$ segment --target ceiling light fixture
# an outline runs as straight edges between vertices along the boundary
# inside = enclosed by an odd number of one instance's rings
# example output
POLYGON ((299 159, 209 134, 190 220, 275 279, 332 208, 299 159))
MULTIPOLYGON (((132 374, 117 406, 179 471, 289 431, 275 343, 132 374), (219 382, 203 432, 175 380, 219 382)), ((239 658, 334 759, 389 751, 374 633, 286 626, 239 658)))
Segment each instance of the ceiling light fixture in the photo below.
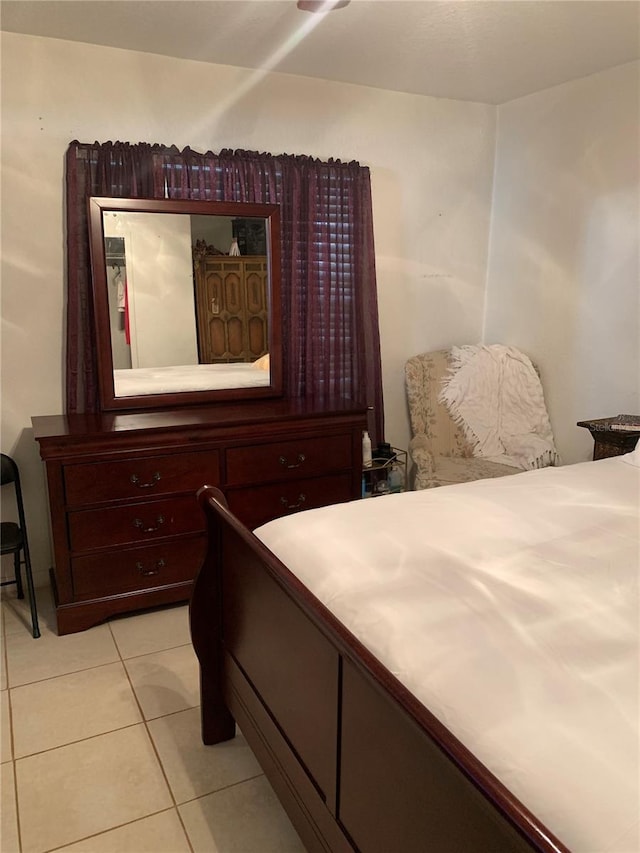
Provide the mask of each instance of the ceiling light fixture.
POLYGON ((297 6, 299 10, 315 13, 322 13, 331 11, 342 8, 348 5, 351 0, 297 0, 297 6))

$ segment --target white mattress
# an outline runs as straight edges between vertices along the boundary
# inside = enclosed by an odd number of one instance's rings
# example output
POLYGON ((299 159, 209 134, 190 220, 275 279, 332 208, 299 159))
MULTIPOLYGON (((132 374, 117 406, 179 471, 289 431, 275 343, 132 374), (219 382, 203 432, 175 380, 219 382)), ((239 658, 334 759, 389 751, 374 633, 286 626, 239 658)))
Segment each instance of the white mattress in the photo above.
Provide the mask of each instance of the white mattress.
POLYGON ((534 471, 497 479, 353 502, 277 519, 255 533, 374 654, 574 853, 636 853, 640 849, 639 800, 638 572, 640 560, 640 449, 625 457, 534 471))
POLYGON ((123 397, 162 393, 268 386, 270 381, 269 371, 255 368, 252 363, 232 363, 230 364, 206 364, 145 368, 119 369, 114 371, 115 397, 123 397))

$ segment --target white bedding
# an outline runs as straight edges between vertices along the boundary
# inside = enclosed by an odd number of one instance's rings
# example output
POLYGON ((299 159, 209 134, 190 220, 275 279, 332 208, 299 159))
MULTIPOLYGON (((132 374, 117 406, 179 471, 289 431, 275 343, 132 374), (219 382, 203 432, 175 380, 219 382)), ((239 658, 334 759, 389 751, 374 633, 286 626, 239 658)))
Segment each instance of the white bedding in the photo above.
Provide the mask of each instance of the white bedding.
POLYGON ((628 456, 344 504, 277 519, 255 533, 376 656, 574 853, 637 853, 640 848, 638 723, 640 448, 628 456))
POLYGON ((119 369, 114 371, 115 397, 123 397, 161 393, 268 386, 270 381, 270 372, 255 368, 252 363, 231 363, 229 364, 206 364, 145 368, 119 369))

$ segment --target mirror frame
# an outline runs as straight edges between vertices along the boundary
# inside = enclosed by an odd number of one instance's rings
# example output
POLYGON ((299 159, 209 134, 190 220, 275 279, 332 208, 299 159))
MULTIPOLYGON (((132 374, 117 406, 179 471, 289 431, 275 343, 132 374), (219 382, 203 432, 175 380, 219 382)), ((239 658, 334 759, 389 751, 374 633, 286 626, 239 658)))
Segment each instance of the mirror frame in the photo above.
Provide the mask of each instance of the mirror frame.
POLYGON ((282 325, 280 275, 280 214, 279 205, 252 203, 184 200, 111 198, 94 196, 89 198, 89 239, 91 262, 94 326, 96 334, 100 403, 103 411, 163 408, 219 402, 281 397, 282 393, 282 325), (268 332, 269 345, 270 385, 258 387, 176 392, 125 397, 116 397, 115 393, 107 282, 106 252, 103 219, 104 212, 178 213, 192 215, 214 215, 232 217, 265 219, 267 243, 269 324, 268 332))

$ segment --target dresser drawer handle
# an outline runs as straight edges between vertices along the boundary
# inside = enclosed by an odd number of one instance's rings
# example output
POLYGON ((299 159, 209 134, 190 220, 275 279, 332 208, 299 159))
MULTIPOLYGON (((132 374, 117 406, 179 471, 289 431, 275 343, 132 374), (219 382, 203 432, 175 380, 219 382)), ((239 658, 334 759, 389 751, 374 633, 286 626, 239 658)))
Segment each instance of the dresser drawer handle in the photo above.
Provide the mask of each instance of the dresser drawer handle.
POLYGON ((289 469, 294 469, 300 467, 304 463, 306 456, 301 453, 297 455, 296 463, 289 463, 287 458, 284 456, 279 456, 279 464, 289 469))
POLYGON ((306 500, 305 495, 301 493, 298 497, 297 502, 293 504, 289 504, 287 497, 281 497, 280 500, 281 504, 288 510, 294 510, 299 508, 303 506, 306 500))
POLYGON ((161 558, 156 562, 154 567, 152 568, 145 569, 143 563, 139 562, 140 561, 136 562, 136 568, 143 577, 147 577, 154 576, 159 574, 161 569, 165 567, 165 560, 161 558))
POLYGON ((151 481, 147 482, 140 482, 140 478, 136 474, 132 474, 130 478, 130 482, 138 488, 143 489, 152 488, 159 482, 160 478, 160 472, 156 471, 151 477, 151 481))
POLYGON ((133 522, 134 526, 141 529, 145 533, 149 533, 156 532, 164 523, 164 517, 161 515, 159 515, 156 520, 156 526, 145 527, 143 520, 139 518, 135 518, 133 522))

